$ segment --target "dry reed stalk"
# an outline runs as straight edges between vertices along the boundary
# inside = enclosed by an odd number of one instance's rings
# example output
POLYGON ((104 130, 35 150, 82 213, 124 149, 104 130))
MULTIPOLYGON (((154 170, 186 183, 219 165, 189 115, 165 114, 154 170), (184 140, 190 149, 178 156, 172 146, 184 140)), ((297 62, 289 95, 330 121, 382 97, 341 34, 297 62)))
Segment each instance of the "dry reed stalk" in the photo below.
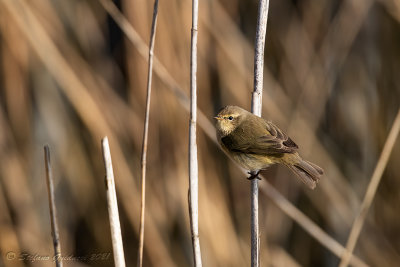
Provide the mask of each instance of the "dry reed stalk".
POLYGON ((376 192, 389 159, 395 143, 399 134, 400 128, 400 109, 399 109, 388 136, 385 143, 382 151, 372 176, 366 192, 358 214, 353 223, 348 239, 346 246, 346 250, 342 256, 341 261, 339 267, 348 267, 350 257, 355 247, 367 215, 370 207, 375 196, 376 192))
POLYGON ((113 169, 111 155, 107 136, 102 139, 102 146, 103 158, 105 167, 106 175, 105 180, 106 178, 107 203, 110 223, 112 243, 113 248, 114 262, 115 266, 120 267, 125 267, 125 262, 121 231, 120 225, 118 208, 113 169))
POLYGON ((189 132, 189 210, 192 239, 194 266, 198 267, 202 267, 200 244, 199 238, 198 211, 198 168, 196 132, 197 116, 197 82, 196 78, 197 72, 197 46, 198 24, 198 0, 192 0, 192 18, 191 41, 190 73, 190 109, 189 132))
POLYGON ((50 161, 50 153, 49 146, 45 144, 44 149, 44 154, 46 174, 46 181, 48 194, 51 226, 53 242, 55 258, 55 262, 57 267, 62 267, 63 263, 61 259, 61 246, 59 237, 59 233, 57 219, 57 215, 55 202, 54 191, 53 176, 50 161))
MULTIPOLYGON (((252 113, 261 117, 262 105, 263 80, 264 60, 265 36, 266 36, 267 20, 268 16, 269 0, 259 0, 256 35, 255 45, 254 66, 254 90, 252 96, 252 102, 251 109, 252 113)), ((260 248, 259 235, 258 210, 258 179, 253 179, 251 182, 251 266, 260 266, 260 259, 259 252, 260 248)))
POLYGON ((152 75, 153 67, 153 56, 154 46, 156 31, 158 11, 158 0, 155 0, 154 5, 153 11, 153 15, 149 45, 148 66, 147 89, 145 118, 143 136, 141 163, 141 209, 140 216, 139 239, 138 257, 137 266, 141 267, 143 263, 143 247, 144 243, 145 213, 145 204, 146 182, 146 167, 147 149, 148 137, 149 119, 151 96, 152 75))

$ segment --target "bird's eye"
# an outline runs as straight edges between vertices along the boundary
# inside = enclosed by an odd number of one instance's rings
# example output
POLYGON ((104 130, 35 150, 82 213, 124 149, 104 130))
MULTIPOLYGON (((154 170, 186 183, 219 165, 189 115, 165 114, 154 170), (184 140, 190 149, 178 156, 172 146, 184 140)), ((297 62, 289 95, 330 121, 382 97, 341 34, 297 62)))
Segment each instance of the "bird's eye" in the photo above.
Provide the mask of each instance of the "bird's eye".
POLYGON ((234 117, 230 116, 227 118, 232 121, 234 119, 232 118, 234 117))

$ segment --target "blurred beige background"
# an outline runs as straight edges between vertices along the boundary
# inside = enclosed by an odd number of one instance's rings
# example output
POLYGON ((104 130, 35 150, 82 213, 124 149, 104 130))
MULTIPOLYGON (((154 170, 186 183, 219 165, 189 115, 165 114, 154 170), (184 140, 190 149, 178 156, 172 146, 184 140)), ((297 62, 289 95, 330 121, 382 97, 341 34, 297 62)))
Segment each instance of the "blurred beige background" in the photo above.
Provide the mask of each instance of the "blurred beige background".
MULTIPOLYGON (((112 251, 104 184, 104 171, 100 141, 105 134, 109 137, 116 181, 124 246, 127 266, 136 265, 140 203, 140 155, 144 116, 147 75, 147 45, 149 41, 153 1, 135 0, 118 0, 114 2, 128 22, 129 39, 104 7, 108 0, 97 1, 0 0, 0 266, 54 266, 50 260, 19 260, 23 255, 44 256, 53 254, 44 167, 43 145, 50 144, 62 250, 64 255, 91 257, 105 252, 105 259, 68 260, 64 266, 113 266, 112 251), (10 259, 10 252, 14 252, 17 259, 10 259)), ((304 214, 335 240, 345 246, 352 223, 358 212, 368 184, 400 105, 400 3, 396 0, 330 0, 282 0, 270 2, 265 58, 263 117, 273 121, 298 143, 302 155, 324 168, 326 174, 315 191, 309 190, 283 167, 273 167, 263 173, 269 183, 304 214)), ((257 1, 200 0, 198 59, 198 128, 200 239, 204 266, 248 266, 250 262, 250 184, 240 170, 224 155, 216 144, 212 118, 223 105, 234 104, 250 110, 257 1)), ((187 204, 188 180, 188 113, 191 1, 185 0, 160 1, 155 53, 159 61, 155 65, 150 120, 147 183, 147 208, 145 233, 144 266, 192 266, 192 253, 187 204)), ((276 200, 260 191, 261 266, 337 266, 339 258, 308 233, 314 230, 301 226, 275 205, 276 200)), ((400 143, 396 142, 354 253, 369 266, 397 266, 400 261, 400 215, 398 211, 400 179, 398 164, 400 160, 400 143)), ((262 187, 270 187, 265 181, 259 181, 262 187)))

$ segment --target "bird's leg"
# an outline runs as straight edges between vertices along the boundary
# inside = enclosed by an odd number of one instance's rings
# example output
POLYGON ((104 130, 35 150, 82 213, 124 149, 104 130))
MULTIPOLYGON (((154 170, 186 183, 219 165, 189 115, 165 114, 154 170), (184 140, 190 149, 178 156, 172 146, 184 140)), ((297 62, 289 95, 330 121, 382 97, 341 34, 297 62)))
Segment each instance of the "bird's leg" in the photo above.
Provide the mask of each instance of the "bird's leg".
POLYGON ((250 180, 256 179, 261 180, 260 176, 259 178, 258 176, 261 170, 259 170, 255 172, 251 171, 247 173, 250 174, 250 175, 251 176, 246 179, 250 180))

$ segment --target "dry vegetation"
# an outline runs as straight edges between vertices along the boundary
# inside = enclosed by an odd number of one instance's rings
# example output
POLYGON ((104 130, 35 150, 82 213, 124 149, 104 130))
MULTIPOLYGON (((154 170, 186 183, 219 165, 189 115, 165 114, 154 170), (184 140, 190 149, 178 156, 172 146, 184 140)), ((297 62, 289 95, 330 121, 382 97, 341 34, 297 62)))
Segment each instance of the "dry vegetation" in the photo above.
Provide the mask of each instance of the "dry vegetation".
MULTIPOLYGON (((133 0, 116 1, 124 17, 107 1, 0 0, 0 266, 55 266, 51 261, 27 262, 7 259, 7 252, 47 255, 53 255, 42 145, 48 143, 52 152, 52 165, 62 253, 78 257, 112 252, 104 182, 104 172, 100 141, 106 134, 109 138, 117 190, 126 263, 128 267, 136 264, 140 207, 140 161, 147 79, 147 49, 153 10, 153 1, 133 0)), ((263 173, 267 181, 260 181, 260 198, 261 266, 338 266, 340 259, 335 255, 343 248, 329 241, 329 235, 344 247, 400 105, 400 6, 397 0, 295 1, 271 1, 268 22, 264 81, 263 116, 275 122, 297 142, 304 157, 323 167, 326 174, 315 191, 309 190, 284 168, 274 167, 263 173), (321 228, 323 232, 309 224, 307 217, 321 228), (322 243, 311 236, 322 233, 322 243), (288 207, 286 199, 298 208, 288 207), (285 197, 276 194, 271 185, 285 197)), ((234 104, 250 109, 253 74, 253 51, 257 6, 257 1, 200 1, 198 57, 198 130, 200 239, 204 266, 248 266, 250 261, 250 186, 244 175, 216 146, 211 118, 223 105, 234 104)), ((144 247, 144 266, 190 266, 193 262, 188 213, 188 144, 191 1, 160 1, 156 41, 147 162, 146 229, 144 247)), ((371 266, 397 266, 400 260, 399 166, 400 144, 396 141, 354 251, 361 262, 371 266)), ((64 266, 111 266, 113 259, 105 259, 64 262, 64 266)))

